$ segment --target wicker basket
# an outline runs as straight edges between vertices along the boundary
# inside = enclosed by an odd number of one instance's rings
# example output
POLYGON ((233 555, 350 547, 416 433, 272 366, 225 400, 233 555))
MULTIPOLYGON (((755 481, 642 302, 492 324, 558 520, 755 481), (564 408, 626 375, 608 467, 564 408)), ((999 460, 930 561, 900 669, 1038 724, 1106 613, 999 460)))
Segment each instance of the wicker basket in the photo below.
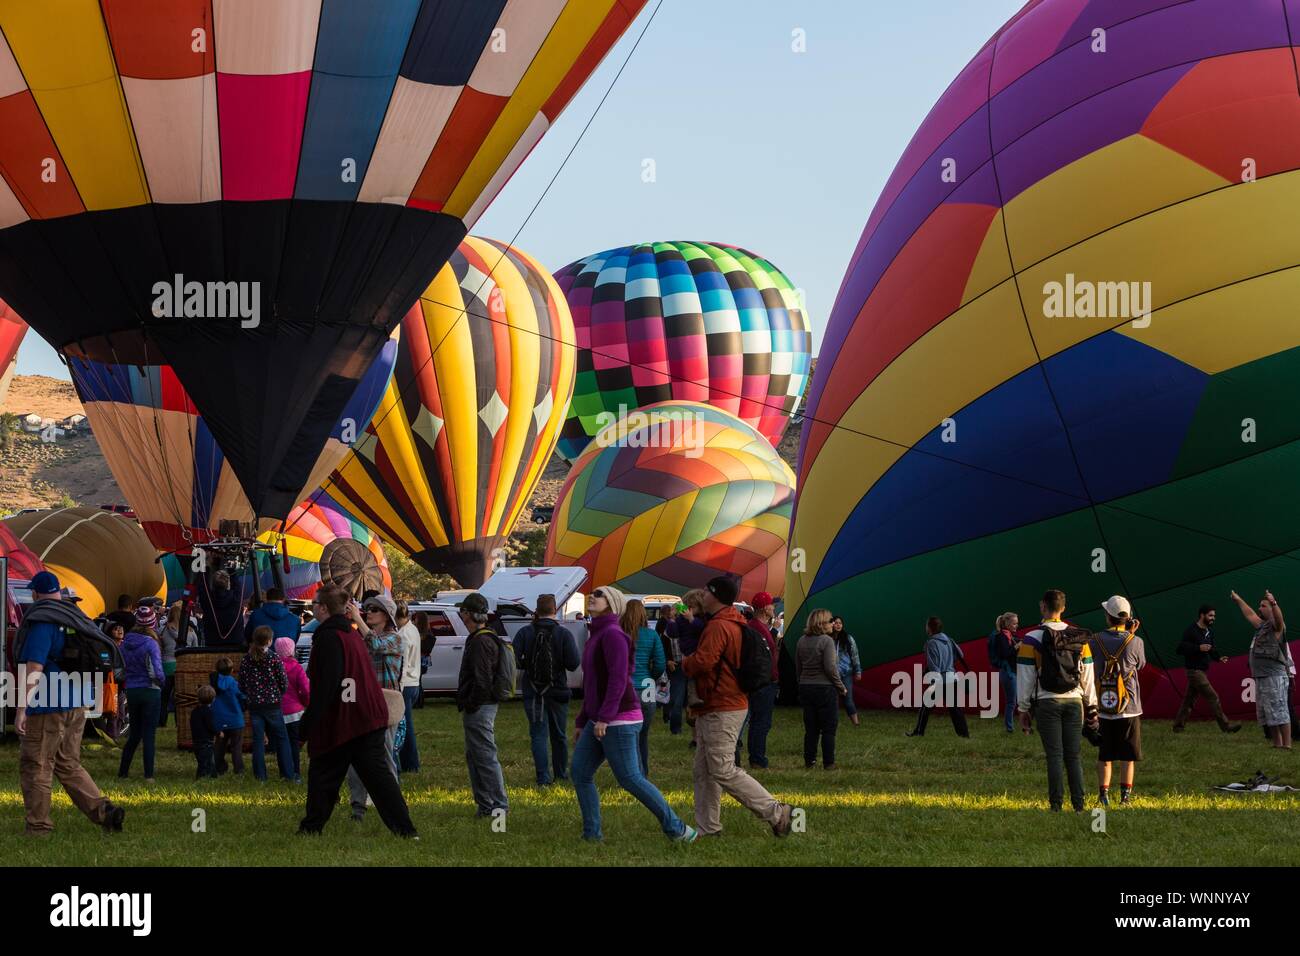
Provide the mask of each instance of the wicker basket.
MULTIPOLYGON (((217 661, 223 657, 229 657, 232 663, 232 676, 236 677, 243 654, 238 647, 226 649, 194 648, 178 648, 176 652, 177 664, 175 675, 174 695, 176 715, 177 747, 183 750, 191 750, 193 746, 190 717, 198 702, 197 695, 200 688, 208 683, 217 661)), ((248 753, 252 748, 251 721, 246 711, 245 718, 245 733, 243 737, 243 750, 248 753)))

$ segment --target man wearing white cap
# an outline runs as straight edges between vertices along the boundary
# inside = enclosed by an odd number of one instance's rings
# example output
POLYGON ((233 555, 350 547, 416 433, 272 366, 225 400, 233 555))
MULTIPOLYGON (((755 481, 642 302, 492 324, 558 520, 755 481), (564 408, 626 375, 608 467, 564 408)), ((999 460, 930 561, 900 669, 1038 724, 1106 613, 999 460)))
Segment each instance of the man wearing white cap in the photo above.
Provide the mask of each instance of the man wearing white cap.
POLYGON ((1132 793, 1136 763, 1142 759, 1141 740, 1141 700, 1138 673, 1146 663, 1144 642, 1136 633, 1140 624, 1132 615, 1131 605, 1125 597, 1117 595, 1111 597, 1101 605, 1107 617, 1107 629, 1096 633, 1091 641, 1098 698, 1099 734, 1098 780, 1100 805, 1108 806, 1113 762, 1120 763, 1121 804, 1129 804, 1132 793))

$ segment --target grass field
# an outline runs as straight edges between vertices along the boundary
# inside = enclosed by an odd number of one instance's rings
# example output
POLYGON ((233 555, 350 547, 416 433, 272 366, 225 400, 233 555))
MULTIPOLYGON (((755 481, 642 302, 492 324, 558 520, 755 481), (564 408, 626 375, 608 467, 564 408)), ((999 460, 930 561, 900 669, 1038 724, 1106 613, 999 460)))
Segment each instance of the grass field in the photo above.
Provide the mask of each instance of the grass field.
MULTIPOLYGON (((670 845, 649 813, 619 790, 607 768, 600 771, 606 842, 595 846, 581 841, 580 816, 571 788, 536 788, 521 705, 503 705, 496 727, 511 803, 506 833, 493 833, 488 821, 474 820, 455 705, 439 700, 416 712, 423 770, 402 780, 421 842, 392 839, 372 809, 363 824, 353 824, 342 805, 319 840, 294 835, 303 807, 304 787, 229 777, 195 784, 191 755, 176 751, 171 727, 161 733, 156 785, 143 784, 138 753, 130 781, 116 780, 116 750, 87 744, 84 763, 111 797, 128 809, 125 833, 108 838, 79 815, 55 784, 55 836, 37 841, 26 839, 17 776, 17 747, 11 734, 0 750, 0 857, 8 866, 221 865, 845 865, 1295 865, 1300 859, 1300 794, 1234 796, 1210 792, 1209 787, 1262 770, 1300 786, 1299 755, 1270 749, 1252 724, 1230 737, 1203 721, 1174 736, 1168 722, 1151 721, 1143 730, 1148 759, 1139 767, 1135 805, 1108 811, 1105 834, 1092 832, 1092 814, 1047 813, 1045 772, 1038 738, 1005 734, 999 721, 973 719, 971 739, 959 741, 940 715, 924 739, 905 739, 910 714, 865 712, 861 728, 840 722, 838 771, 803 769, 801 713, 781 707, 769 746, 772 767, 758 775, 771 792, 805 810, 806 831, 781 841, 729 798, 723 799, 724 838, 687 847, 670 845), (193 810, 206 812, 206 833, 192 833, 193 810)), ((651 739, 651 776, 683 819, 692 819, 689 737, 671 737, 657 716, 651 739)), ((1084 744, 1089 807, 1095 803, 1095 751, 1084 744)))

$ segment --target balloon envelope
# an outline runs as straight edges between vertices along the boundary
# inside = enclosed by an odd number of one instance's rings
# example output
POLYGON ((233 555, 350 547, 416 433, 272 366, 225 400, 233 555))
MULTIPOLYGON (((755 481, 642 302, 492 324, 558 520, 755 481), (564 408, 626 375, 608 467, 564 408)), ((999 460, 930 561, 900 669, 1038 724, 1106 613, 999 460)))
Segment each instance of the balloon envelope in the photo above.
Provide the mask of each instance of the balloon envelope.
POLYGON ((9 385, 15 370, 18 350, 27 330, 27 324, 4 301, 0 299, 0 411, 3 408, 9 385))
POLYGON ((325 486, 330 495, 394 546, 432 572, 450 573, 462 586, 477 587, 485 578, 554 450, 574 381, 574 331, 567 304, 551 276, 527 254, 503 243, 472 237, 465 240, 402 322, 397 364, 383 399, 365 435, 325 486))
POLYGON ((1089 627, 1102 627, 1101 600, 1124 593, 1145 625, 1148 660, 1167 668, 1182 662, 1171 651, 1203 602, 1219 604, 1218 646, 1227 656, 1244 654, 1252 633, 1226 599, 1233 587, 1255 602, 1266 588, 1300 594, 1300 518, 1289 477, 1300 465, 1300 387, 1300 326, 1292 314, 1300 289, 1300 99, 1283 3, 1134 4, 1045 0, 1027 5, 965 68, 922 124, 866 223, 828 324, 801 438, 799 491, 791 543, 807 555, 807 570, 790 579, 791 635, 811 608, 830 607, 864 636, 863 665, 887 665, 915 653, 920 622, 935 613, 959 642, 984 635, 1006 609, 1037 621, 1037 599, 1047 587, 1066 591, 1068 616, 1089 627))
POLYGON ((779 596, 784 590, 786 547, 795 480, 791 470, 756 429, 709 404, 665 401, 632 413, 600 432, 573 466, 557 501, 546 548, 547 565, 580 565, 587 570, 589 589, 609 584, 631 593, 682 593, 724 573, 740 578, 743 599, 763 590, 779 596))
POLYGON ((367 0, 101 0, 66 0, 37 4, 5 1, 0 12, 0 292, 49 343, 69 354, 108 364, 171 365, 260 517, 283 517, 298 503, 320 450, 353 391, 394 327, 482 211, 644 4, 642 0, 367 0))
POLYGON ((579 350, 574 400, 561 437, 559 453, 572 463, 598 430, 632 409, 671 399, 708 402, 755 427, 775 448, 803 393, 808 377, 811 333, 798 291, 784 274, 765 259, 738 247, 702 242, 656 242, 608 250, 571 263, 555 274, 573 315, 579 350))

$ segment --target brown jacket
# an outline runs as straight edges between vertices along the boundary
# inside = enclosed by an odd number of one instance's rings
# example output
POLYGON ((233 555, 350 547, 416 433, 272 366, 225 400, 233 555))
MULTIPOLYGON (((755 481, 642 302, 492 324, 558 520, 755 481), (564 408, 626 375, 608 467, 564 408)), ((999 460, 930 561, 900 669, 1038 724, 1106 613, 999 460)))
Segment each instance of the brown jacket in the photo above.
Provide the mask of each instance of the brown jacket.
POLYGON ((704 627, 696 653, 684 657, 683 666, 686 676, 696 679, 696 691, 703 703, 691 708, 696 715, 719 711, 735 711, 748 709, 748 696, 740 687, 736 674, 741 662, 743 617, 734 607, 728 606, 719 610, 704 627))

